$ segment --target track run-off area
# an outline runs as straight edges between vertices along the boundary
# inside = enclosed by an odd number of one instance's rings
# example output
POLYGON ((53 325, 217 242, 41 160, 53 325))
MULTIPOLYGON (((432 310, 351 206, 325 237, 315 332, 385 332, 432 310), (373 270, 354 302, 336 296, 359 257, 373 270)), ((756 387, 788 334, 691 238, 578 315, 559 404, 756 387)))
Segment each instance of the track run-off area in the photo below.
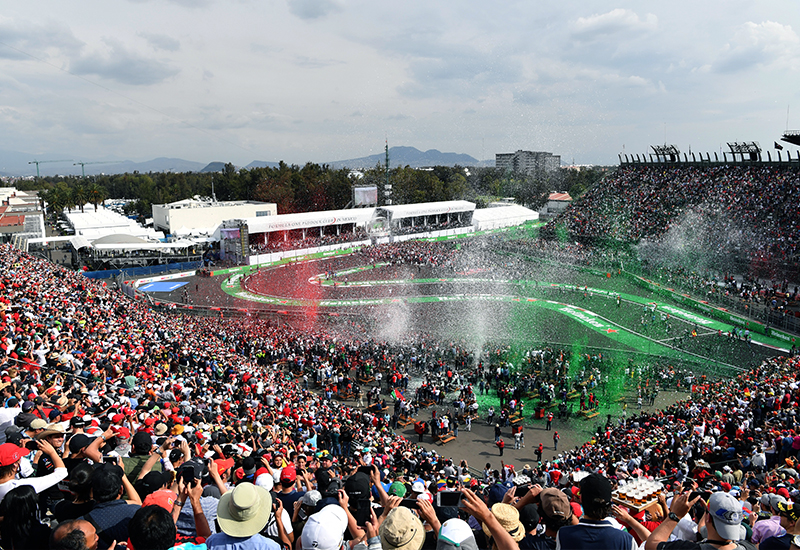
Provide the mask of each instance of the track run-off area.
MULTIPOLYGON (((258 269, 249 274, 234 274, 222 280, 221 287, 226 294, 241 300, 276 307, 314 309, 322 315, 329 311, 376 306, 440 304, 474 302, 505 303, 560 315, 577 330, 592 331, 623 347, 672 359, 709 359, 681 348, 687 338, 721 341, 737 328, 743 336, 746 328, 721 321, 666 300, 593 286, 530 280, 516 280, 487 277, 474 273, 458 277, 420 277, 388 278, 380 271, 390 264, 382 263, 349 266, 338 271, 319 271, 327 266, 324 261, 311 260, 258 269), (288 277, 294 281, 293 288, 268 282, 279 272, 283 280, 288 275, 284 270, 295 270, 288 277), (344 297, 335 295, 368 290, 370 297, 344 297), (666 330, 672 324, 681 324, 682 330, 666 330), (631 309, 636 311, 633 317, 641 322, 631 321, 631 309), (627 310, 627 315, 616 315, 623 310, 627 310)), ((777 355, 788 351, 787 342, 748 329, 749 346, 761 346, 763 353, 777 355)), ((729 367, 745 369, 728 363, 729 367)))

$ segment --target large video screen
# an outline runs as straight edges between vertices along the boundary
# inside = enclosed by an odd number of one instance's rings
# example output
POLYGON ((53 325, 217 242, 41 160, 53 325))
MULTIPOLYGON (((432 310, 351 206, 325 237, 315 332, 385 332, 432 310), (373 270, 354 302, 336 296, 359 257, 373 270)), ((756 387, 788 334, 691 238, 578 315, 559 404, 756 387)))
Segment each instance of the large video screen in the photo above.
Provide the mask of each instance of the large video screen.
POLYGON ((355 207, 374 205, 376 205, 378 200, 378 190, 377 186, 371 186, 367 187, 355 187, 353 190, 353 201, 355 207))

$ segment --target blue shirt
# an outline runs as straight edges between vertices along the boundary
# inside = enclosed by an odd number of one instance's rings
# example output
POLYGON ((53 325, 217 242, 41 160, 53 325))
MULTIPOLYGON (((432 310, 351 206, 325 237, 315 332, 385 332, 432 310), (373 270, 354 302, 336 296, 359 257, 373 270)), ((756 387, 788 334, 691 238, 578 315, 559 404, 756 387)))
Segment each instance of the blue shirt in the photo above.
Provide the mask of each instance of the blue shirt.
POLYGON ((206 542, 208 550, 281 550, 280 545, 276 542, 259 534, 254 535, 250 537, 232 537, 225 533, 220 532, 209 537, 206 542))
POLYGON ((637 546, 632 536, 625 531, 619 529, 606 520, 598 521, 585 519, 581 519, 579 524, 566 526, 559 529, 556 538, 556 550, 636 550, 637 546))
POLYGON ((128 540, 128 525, 131 519, 140 506, 135 504, 128 504, 126 501, 117 499, 113 501, 97 504, 94 509, 82 518, 94 525, 100 538, 98 545, 98 550, 104 550, 108 548, 113 541, 124 542, 128 540))

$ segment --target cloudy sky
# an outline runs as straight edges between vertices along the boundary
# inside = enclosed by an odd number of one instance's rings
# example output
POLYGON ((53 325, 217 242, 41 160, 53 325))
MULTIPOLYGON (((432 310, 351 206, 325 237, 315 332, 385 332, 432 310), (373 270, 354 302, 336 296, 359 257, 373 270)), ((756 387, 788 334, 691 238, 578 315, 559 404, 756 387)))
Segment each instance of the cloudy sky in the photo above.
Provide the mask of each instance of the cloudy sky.
POLYGON ((563 162, 610 164, 621 151, 643 153, 651 143, 674 143, 683 151, 717 152, 728 141, 757 140, 767 150, 788 125, 800 130, 800 11, 795 0, 746 1, 598 2, 589 0, 550 2, 315 0, 109 0, 0 2, 0 149, 85 160, 145 160, 166 155, 200 162, 229 161, 242 166, 252 161, 321 162, 358 157, 381 151, 384 143, 468 154, 481 160, 515 149, 543 150, 562 155, 563 162))

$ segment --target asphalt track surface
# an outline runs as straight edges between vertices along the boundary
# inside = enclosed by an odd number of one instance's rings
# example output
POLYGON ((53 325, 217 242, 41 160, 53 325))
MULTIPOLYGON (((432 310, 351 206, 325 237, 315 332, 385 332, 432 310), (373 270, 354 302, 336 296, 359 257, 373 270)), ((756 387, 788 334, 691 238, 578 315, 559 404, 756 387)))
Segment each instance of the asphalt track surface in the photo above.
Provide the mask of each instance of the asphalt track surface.
MULTIPOLYGON (((626 287, 623 295, 640 302, 623 302, 623 307, 617 309, 611 297, 567 290, 539 282, 531 288, 510 281, 496 280, 487 272, 454 273, 434 268, 403 265, 372 265, 356 254, 330 259, 285 264, 262 269, 247 278, 242 290, 240 277, 190 277, 186 286, 168 293, 153 293, 155 300, 181 302, 185 291, 194 305, 238 308, 266 315, 277 310, 300 313, 303 320, 298 326, 324 326, 327 322, 345 326, 349 317, 356 319, 362 338, 393 339, 424 332, 446 340, 473 343, 477 346, 494 341, 573 343, 578 341, 587 346, 615 348, 623 352, 641 350, 659 354, 658 341, 673 341, 676 336, 636 328, 631 339, 618 336, 631 332, 615 318, 627 314, 624 324, 630 327, 640 315, 640 308, 654 298, 637 287, 626 287), (333 282, 322 277, 327 271, 340 273, 333 282)), ((461 430, 459 439, 443 447, 432 444, 428 435, 422 444, 457 460, 464 458, 480 470, 487 461, 499 468, 499 453, 494 445, 493 428, 477 420, 470 435, 461 430)), ((535 461, 534 449, 541 441, 545 446, 545 460, 556 456, 551 432, 545 431, 543 421, 529 420, 525 421, 526 449, 514 450, 509 428, 505 429, 505 460, 520 466, 535 461)), ((559 451, 582 444, 593 427, 588 420, 555 421, 553 427, 560 435, 559 451)), ((775 354, 774 350, 735 342, 728 344, 746 365, 756 364, 764 358, 775 354)), ((602 289, 609 281, 568 270, 559 275, 558 284, 602 289)), ((686 394, 663 390, 654 408, 663 408, 686 394)), ((698 342, 716 339, 717 324, 700 327, 698 342)), ((680 334, 697 323, 675 317, 675 332, 680 334)), ((418 441, 410 426, 401 432, 411 440, 418 441)), ((628 392, 629 412, 635 408, 635 395, 628 392)), ((421 411, 419 418, 430 420, 430 410, 421 411)), ((606 419, 598 417, 591 421, 599 424, 606 419)))

